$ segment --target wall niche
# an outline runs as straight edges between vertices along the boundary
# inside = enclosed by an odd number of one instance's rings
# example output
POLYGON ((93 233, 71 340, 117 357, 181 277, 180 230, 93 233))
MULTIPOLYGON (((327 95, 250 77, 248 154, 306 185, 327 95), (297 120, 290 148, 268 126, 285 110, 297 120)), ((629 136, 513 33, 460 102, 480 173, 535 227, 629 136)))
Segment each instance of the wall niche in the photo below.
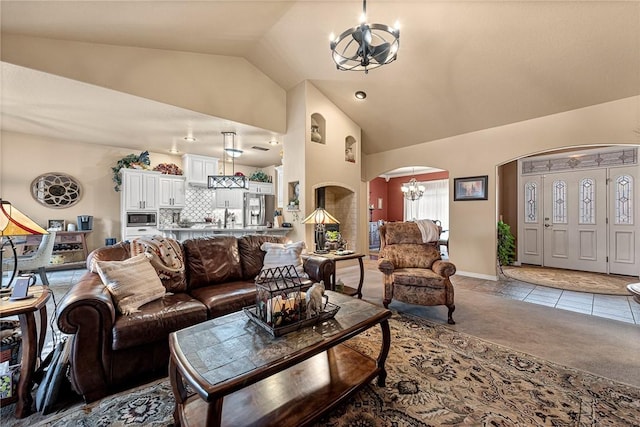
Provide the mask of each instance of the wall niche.
POLYGON ((317 113, 313 113, 311 116, 310 139, 313 142, 322 144, 326 144, 326 120, 321 114, 317 113))
POLYGON ((345 162, 356 163, 357 142, 353 136, 347 136, 345 139, 345 162))

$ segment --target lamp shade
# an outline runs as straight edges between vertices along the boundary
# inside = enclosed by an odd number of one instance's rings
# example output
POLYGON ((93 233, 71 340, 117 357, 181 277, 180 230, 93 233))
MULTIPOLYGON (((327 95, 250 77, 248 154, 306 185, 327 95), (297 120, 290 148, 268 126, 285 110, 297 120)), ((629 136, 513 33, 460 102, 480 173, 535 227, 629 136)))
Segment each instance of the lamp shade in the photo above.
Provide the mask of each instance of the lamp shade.
POLYGON ((334 217, 330 214, 324 209, 319 207, 303 220, 303 224, 339 224, 340 222, 334 217))
POLYGON ((36 235, 48 234, 48 232, 33 221, 27 216, 14 207, 10 202, 0 199, 0 236, 36 235))

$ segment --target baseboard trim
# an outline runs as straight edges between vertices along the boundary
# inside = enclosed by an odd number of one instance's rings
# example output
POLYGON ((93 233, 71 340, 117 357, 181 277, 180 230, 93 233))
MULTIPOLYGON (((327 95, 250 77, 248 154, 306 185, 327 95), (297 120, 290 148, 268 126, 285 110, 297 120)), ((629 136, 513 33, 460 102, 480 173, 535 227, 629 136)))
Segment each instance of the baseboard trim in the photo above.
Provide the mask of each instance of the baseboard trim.
POLYGON ((498 277, 493 275, 488 275, 477 273, 461 271, 456 271, 456 275, 458 275, 475 278, 489 280, 494 281, 498 281, 498 277))

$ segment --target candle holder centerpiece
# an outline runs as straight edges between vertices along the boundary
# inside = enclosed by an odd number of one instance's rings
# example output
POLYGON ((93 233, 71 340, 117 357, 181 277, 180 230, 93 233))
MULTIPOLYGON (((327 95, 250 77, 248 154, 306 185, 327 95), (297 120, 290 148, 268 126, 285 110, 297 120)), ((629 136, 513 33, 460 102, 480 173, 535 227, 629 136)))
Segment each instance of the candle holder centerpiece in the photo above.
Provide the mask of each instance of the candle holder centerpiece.
POLYGON ((266 330, 275 337, 280 336, 316 322, 334 317, 340 307, 328 302, 328 298, 319 312, 314 312, 312 316, 307 316, 307 307, 306 294, 302 289, 304 283, 308 286, 299 276, 294 265, 287 265, 262 270, 255 279, 256 289, 256 305, 243 308, 249 318, 266 330))

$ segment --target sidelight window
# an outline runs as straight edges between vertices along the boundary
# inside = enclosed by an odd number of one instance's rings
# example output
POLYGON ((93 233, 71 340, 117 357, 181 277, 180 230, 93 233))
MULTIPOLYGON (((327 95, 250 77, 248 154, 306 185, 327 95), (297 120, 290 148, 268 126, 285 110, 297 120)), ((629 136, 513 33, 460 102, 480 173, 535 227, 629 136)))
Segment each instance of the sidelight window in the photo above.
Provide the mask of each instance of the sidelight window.
POLYGON ((623 175, 616 178, 615 197, 615 224, 633 225, 633 207, 632 203, 633 187, 633 178, 627 175, 623 175))
POLYGON ((536 182, 527 182, 525 185, 525 223, 537 223, 538 221, 537 213, 538 209, 538 190, 536 182))

